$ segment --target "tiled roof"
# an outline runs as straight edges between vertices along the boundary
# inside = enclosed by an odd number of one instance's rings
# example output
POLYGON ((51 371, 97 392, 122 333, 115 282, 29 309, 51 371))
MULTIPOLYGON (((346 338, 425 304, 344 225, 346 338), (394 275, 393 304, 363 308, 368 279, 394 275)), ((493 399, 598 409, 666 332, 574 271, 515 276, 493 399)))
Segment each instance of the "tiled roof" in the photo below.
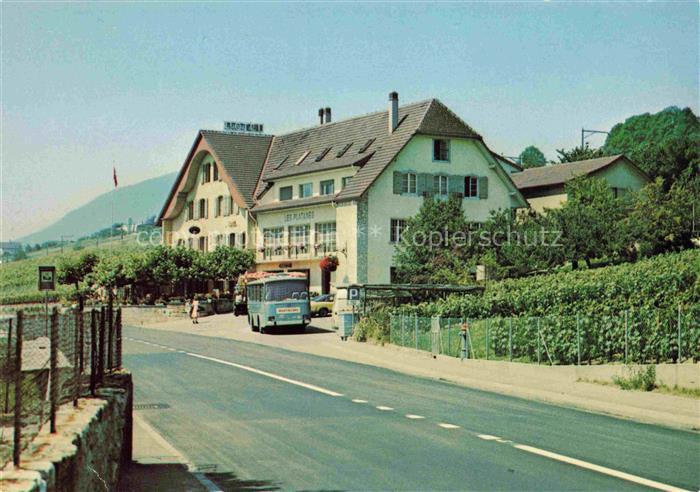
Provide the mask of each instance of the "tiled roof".
POLYGON ((520 190, 545 186, 552 186, 562 184, 576 177, 589 174, 600 170, 625 157, 622 154, 611 156, 560 164, 547 165, 540 167, 525 169, 524 171, 511 174, 510 176, 515 184, 520 190))
POLYGON ((215 155, 240 192, 249 208, 254 204, 253 196, 272 138, 272 136, 236 134, 210 130, 201 130, 201 134, 213 151, 215 155))
POLYGON ((436 98, 399 107, 399 126, 390 134, 388 130, 388 110, 382 111, 318 126, 275 137, 255 195, 260 196, 265 188, 265 183, 280 177, 301 174, 349 165, 357 158, 369 156, 360 169, 337 196, 338 200, 359 198, 390 163, 414 134, 421 134, 469 138, 482 138, 436 98), (336 154, 348 144, 353 144, 340 158, 336 154), (315 160, 328 146, 330 150, 320 161, 315 160), (371 139, 375 139, 364 152, 359 152, 371 139), (307 156, 299 163, 297 162, 308 152, 307 156))

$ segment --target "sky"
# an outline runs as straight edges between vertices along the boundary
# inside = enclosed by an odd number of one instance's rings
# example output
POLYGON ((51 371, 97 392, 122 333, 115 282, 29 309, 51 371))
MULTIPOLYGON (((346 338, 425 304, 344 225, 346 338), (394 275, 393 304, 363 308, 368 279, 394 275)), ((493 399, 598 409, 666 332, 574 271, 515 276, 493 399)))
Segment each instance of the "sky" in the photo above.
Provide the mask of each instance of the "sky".
MULTIPOLYGON (((402 104, 436 96, 479 132, 494 151, 515 157, 528 145, 537 145, 549 159, 556 159, 556 149, 579 145, 581 127, 604 130, 634 114, 659 111, 671 105, 690 106, 698 114, 698 2, 572 3, 550 2, 436 3, 206 3, 1 3, 1 213, 0 236, 4 242, 34 231, 112 187, 112 166, 116 167, 121 186, 180 169, 199 128, 221 129, 225 120, 263 123, 267 133, 281 133, 316 124, 318 107, 332 106, 334 120, 385 109, 389 92, 397 90, 402 104)), ((593 147, 603 143, 600 136, 590 138, 593 147)))

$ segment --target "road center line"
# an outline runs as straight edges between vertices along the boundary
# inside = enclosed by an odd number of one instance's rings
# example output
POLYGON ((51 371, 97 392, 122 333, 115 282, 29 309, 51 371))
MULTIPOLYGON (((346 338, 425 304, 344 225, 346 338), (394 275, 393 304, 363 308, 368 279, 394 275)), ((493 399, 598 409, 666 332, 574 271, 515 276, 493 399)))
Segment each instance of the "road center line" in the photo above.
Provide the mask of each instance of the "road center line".
POLYGON ((352 402, 362 404, 368 403, 368 401, 367 400, 359 399, 352 399, 352 402))
POLYGON ((515 444, 513 447, 524 451, 551 459, 569 464, 600 473, 655 489, 672 492, 682 492, 684 489, 665 484, 609 468, 544 450, 534 447, 526 445, 515 444))
POLYGON ((382 405, 376 407, 376 408, 381 411, 388 411, 395 410, 391 407, 385 406, 380 406, 382 405))
POLYGON ((456 429, 460 428, 460 426, 448 423, 439 423, 438 425, 443 428, 448 429, 456 429))
POLYGON ((424 419, 425 417, 420 415, 412 414, 406 414, 405 417, 409 419, 413 419, 415 420, 420 419, 424 419))
POLYGON ((198 354, 189 352, 184 352, 186 355, 197 358, 237 368, 273 379, 291 384, 315 391, 330 396, 338 397, 343 395, 343 394, 317 386, 288 378, 272 373, 260 370, 252 367, 198 354))

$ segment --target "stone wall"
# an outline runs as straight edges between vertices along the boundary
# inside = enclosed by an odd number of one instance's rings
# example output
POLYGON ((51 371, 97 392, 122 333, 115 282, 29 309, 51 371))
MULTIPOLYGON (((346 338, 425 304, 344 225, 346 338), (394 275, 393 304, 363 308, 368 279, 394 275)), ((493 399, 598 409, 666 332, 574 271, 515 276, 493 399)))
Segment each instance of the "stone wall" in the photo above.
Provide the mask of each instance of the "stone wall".
POLYGON ((158 306, 144 305, 137 305, 133 306, 121 306, 122 312, 122 324, 136 326, 147 324, 156 323, 186 318, 188 315, 186 311, 185 305, 162 305, 158 306))
POLYGON ((10 462, 0 474, 0 489, 4 492, 30 491, 91 492, 103 490, 115 490, 121 467, 131 461, 131 451, 133 392, 130 373, 108 377, 108 387, 98 390, 98 397, 80 399, 77 409, 70 403, 61 406, 57 414, 57 434, 49 434, 47 424, 21 455, 20 469, 15 469, 10 462))

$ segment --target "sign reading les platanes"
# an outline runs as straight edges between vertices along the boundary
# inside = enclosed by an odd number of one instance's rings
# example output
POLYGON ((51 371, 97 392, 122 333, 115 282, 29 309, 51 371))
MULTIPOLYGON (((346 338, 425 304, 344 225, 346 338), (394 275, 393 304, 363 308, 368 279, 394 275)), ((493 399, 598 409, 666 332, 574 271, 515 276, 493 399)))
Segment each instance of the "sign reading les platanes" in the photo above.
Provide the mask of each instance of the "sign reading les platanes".
POLYGON ((54 266, 38 266, 38 289, 41 291, 51 291, 55 290, 56 272, 54 266))
POLYGON ((304 220, 309 220, 314 218, 314 211, 305 211, 302 212, 287 213, 284 218, 285 222, 290 222, 304 220))

